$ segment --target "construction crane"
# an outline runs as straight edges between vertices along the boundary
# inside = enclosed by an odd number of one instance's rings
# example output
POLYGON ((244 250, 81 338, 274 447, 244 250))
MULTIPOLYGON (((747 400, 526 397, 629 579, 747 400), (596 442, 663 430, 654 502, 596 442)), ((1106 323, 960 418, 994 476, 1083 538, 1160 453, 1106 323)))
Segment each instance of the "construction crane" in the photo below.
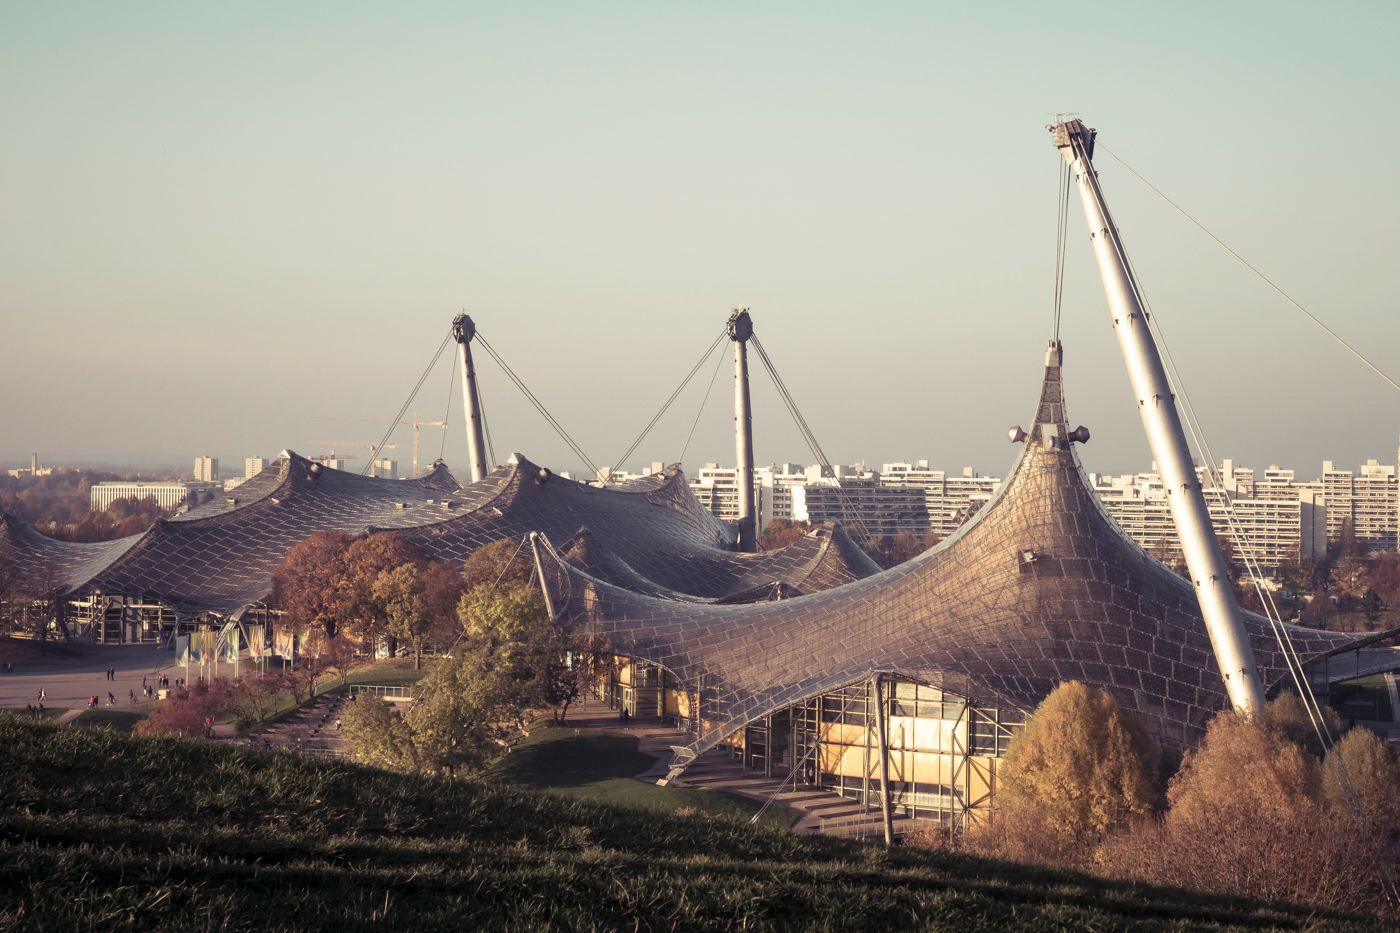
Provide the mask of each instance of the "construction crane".
MULTIPOLYGON (((421 427, 440 427, 446 430, 448 426, 448 422, 444 420, 436 420, 430 421, 420 420, 415 413, 412 421, 398 421, 398 425, 412 427, 412 475, 416 477, 419 473, 420 431, 421 427)), ((332 420, 376 424, 384 424, 381 419, 356 418, 337 416, 319 416, 324 420, 332 420)))

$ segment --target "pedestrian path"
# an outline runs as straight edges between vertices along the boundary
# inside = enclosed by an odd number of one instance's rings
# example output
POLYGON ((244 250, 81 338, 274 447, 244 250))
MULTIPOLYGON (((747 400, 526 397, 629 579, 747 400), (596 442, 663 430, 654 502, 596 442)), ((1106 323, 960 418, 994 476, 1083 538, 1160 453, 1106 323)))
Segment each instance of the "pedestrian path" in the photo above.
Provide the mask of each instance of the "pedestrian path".
POLYGON ((262 732, 247 739, 232 741, 249 742, 255 748, 282 747, 308 754, 338 757, 349 756, 348 744, 336 726, 344 711, 344 706, 349 702, 345 693, 325 693, 310 704, 299 709, 284 719, 270 725, 262 732))

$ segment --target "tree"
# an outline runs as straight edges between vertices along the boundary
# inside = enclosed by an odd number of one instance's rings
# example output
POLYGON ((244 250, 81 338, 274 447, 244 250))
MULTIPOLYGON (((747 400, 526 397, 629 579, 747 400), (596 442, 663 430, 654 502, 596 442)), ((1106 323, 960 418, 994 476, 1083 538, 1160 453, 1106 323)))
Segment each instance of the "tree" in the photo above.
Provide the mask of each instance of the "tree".
POLYGON ((807 523, 796 522, 786 519, 778 518, 770 521, 758 538, 758 547, 760 551, 767 551, 780 549, 794 543, 807 533, 810 527, 807 523))
POLYGON ((425 609, 428 618, 427 641, 440 647, 446 647, 454 643, 462 630, 457 614, 457 608, 465 589, 465 581, 461 567, 449 561, 431 561, 423 569, 422 574, 424 590, 425 609))
POLYGON ((434 665, 421 683, 421 697, 401 718, 402 728, 379 712, 363 714, 365 722, 356 726, 356 751, 368 759, 396 761, 395 767, 426 772, 476 770, 491 760, 512 735, 520 733, 526 712, 546 701, 550 662, 559 657, 559 645, 539 593, 527 585, 493 586, 485 582, 464 592, 457 611, 462 636, 452 654, 434 665))
POLYGON ((416 671, 422 669, 422 647, 431 627, 424 572, 415 564, 407 563, 381 571, 375 581, 372 594, 373 600, 383 613, 389 637, 406 641, 413 647, 416 671))
POLYGON ((357 759, 363 763, 396 770, 415 771, 421 770, 412 733, 400 713, 390 704, 378 697, 362 695, 352 703, 346 704, 342 713, 342 733, 355 751, 357 759))
POLYGON ((1006 857, 1023 861, 1038 861, 1065 866, 1086 866, 1096 850, 1108 835, 1151 813, 1157 794, 1159 753, 1155 743, 1137 718, 1122 709, 1111 693, 1076 682, 1064 682, 1052 691, 1013 739, 998 772, 998 814, 976 841, 1006 857))
POLYGON ((316 533, 293 547, 273 575, 271 604, 285 613, 286 621, 295 627, 319 627, 327 636, 334 637, 348 613, 345 585, 347 572, 345 554, 354 539, 341 531, 316 533))
POLYGON ((506 538, 481 547, 472 553, 465 562, 462 575, 467 589, 480 585, 528 586, 533 572, 533 564, 522 540, 506 538))
POLYGON ((396 638, 390 631, 384 607, 375 597, 375 583, 384 571, 408 564, 420 564, 423 556, 412 543, 397 533, 383 532, 369 535, 352 542, 344 554, 346 607, 352 632, 370 646, 381 637, 389 640, 391 654, 395 652, 396 638))
POLYGON ((1295 709, 1281 709, 1250 718, 1226 711, 1213 718, 1201 746, 1187 755, 1168 789, 1169 808, 1160 825, 1139 827, 1136 833, 1119 837, 1104 850, 1104 864, 1111 872, 1155 883, 1272 900, 1288 900, 1337 910, 1374 910, 1380 907, 1380 890, 1373 870, 1382 855, 1372 840, 1355 835, 1348 824, 1334 819, 1321 800, 1322 770, 1318 758, 1291 737, 1302 733, 1295 709))
POLYGON ((209 724, 224 711, 229 685, 226 679, 221 678, 208 683, 202 681, 189 688, 177 688, 161 701, 153 713, 135 725, 133 731, 141 735, 180 735, 190 737, 209 737, 211 733, 209 724))
POLYGON ((1382 844, 1393 841, 1400 833, 1400 766, 1385 742, 1366 728, 1353 728, 1344 735, 1324 761, 1323 774, 1323 792, 1334 819, 1343 825, 1350 825, 1357 810, 1362 821, 1361 832, 1373 832, 1379 835, 1382 844))
POLYGON ((1391 606, 1400 605, 1400 553, 1389 551, 1379 556, 1371 569, 1371 585, 1377 596, 1391 606))

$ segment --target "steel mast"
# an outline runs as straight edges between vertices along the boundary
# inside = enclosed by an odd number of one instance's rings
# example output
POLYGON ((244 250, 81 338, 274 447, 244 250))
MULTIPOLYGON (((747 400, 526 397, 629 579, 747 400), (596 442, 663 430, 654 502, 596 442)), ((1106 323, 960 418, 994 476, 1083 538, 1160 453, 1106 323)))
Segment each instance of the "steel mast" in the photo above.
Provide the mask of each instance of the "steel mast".
POLYGON ((462 384, 470 470, 470 482, 476 482, 484 478, 489 470, 484 439, 483 422, 476 373, 470 348, 470 344, 476 333, 474 323, 468 315, 462 313, 453 318, 452 333, 459 346, 460 351, 462 384))
POLYGON ((1056 145, 1072 170, 1084 209, 1092 246, 1106 294, 1114 328, 1153 457, 1157 462, 1185 559, 1228 696, 1236 712, 1251 713, 1263 707, 1263 690, 1252 648, 1245 631, 1241 612, 1213 528, 1163 363, 1150 329, 1137 282, 1100 188, 1092 163, 1095 132, 1076 119, 1049 127, 1056 145))
POLYGON ((735 308, 728 321, 728 333, 735 346, 735 399, 736 473, 739 537, 739 550, 752 553, 757 550, 756 512, 754 498, 754 462, 752 432, 752 417, 747 359, 747 342, 753 333, 753 325, 747 308, 735 308))

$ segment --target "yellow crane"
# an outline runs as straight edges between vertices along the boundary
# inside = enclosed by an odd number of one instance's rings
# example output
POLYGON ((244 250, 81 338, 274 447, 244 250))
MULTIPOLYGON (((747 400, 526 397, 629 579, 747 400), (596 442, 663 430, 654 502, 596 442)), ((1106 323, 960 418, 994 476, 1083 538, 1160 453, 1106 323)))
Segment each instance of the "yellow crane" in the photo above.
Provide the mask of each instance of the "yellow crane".
MULTIPOLYGON (((420 431, 421 427, 440 427, 446 431, 449 422, 442 420, 436 420, 430 421, 420 420, 415 413, 412 421, 399 421, 398 425, 412 428, 412 475, 416 477, 419 473, 420 431)), ((362 423, 383 424, 381 419, 355 418, 339 416, 319 416, 324 420, 332 420, 362 423)))

